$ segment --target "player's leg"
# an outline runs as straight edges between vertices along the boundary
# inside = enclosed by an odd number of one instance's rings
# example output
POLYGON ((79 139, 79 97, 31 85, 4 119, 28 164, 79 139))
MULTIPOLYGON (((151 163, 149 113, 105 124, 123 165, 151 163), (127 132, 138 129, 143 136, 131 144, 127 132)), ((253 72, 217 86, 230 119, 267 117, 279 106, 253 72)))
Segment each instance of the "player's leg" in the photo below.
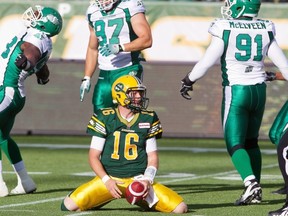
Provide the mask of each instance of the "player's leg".
POLYGON ((182 214, 180 213, 185 213, 189 210, 183 199, 180 195, 171 189, 159 183, 155 182, 153 185, 153 189, 156 195, 159 200, 152 208, 154 210, 161 212, 173 213, 177 213, 182 214))
POLYGON ((288 215, 288 195, 287 191, 288 181, 288 130, 286 130, 286 131, 282 137, 281 138, 277 147, 277 151, 279 167, 283 177, 285 184, 285 189, 286 199, 284 204, 283 207, 274 211, 269 212, 269 216, 284 215, 288 215))
MULTIPOLYGON (((279 112, 278 112, 277 116, 274 121, 269 131, 269 137, 272 143, 278 145, 283 134, 285 130, 283 129, 285 129, 288 122, 288 101, 286 101, 279 112)), ((272 193, 281 194, 286 194, 286 187, 284 186, 277 190, 272 193)))
POLYGON ((114 106, 113 101, 112 103, 111 89, 112 85, 110 82, 110 75, 111 71, 106 71, 100 70, 99 76, 96 84, 94 88, 92 103, 93 103, 93 107, 94 113, 98 110, 100 109, 114 106))
POLYGON ((0 132, 0 197, 3 197, 8 196, 9 192, 5 182, 3 178, 2 172, 3 174, 2 161, 1 144, 2 142, 6 142, 6 141, 1 139, 1 129, 0 132))
POLYGON ((277 151, 279 167, 283 177, 285 184, 283 194, 286 194, 286 199, 284 204, 283 207, 274 211, 269 212, 268 216, 284 215, 288 215, 288 190, 287 192, 288 184, 288 132, 287 127, 288 121, 287 117, 288 115, 288 111, 287 106, 288 108, 288 103, 286 102, 278 114, 274 121, 269 134, 271 141, 277 145, 277 151))
POLYGON ((229 86, 224 88, 223 92, 222 111, 222 118, 224 134, 227 149, 233 163, 236 169, 240 175, 244 183, 245 189, 243 193, 239 199, 234 204, 239 205, 250 204, 253 199, 261 192, 260 186, 256 179, 256 177, 253 172, 249 155, 245 147, 245 141, 249 120, 249 113, 246 107, 251 105, 246 103, 249 102, 250 92, 249 88, 240 86, 236 86, 230 87, 229 86))
POLYGON ((64 211, 76 211, 80 210, 83 211, 91 209, 99 208, 106 204, 112 200, 114 199, 110 193, 107 189, 105 185, 99 177, 95 177, 95 178, 88 182, 82 185, 77 188, 66 197, 63 201, 61 205, 61 210, 64 211))
POLYGON ((253 100, 249 103, 251 103, 252 111, 251 109, 250 113, 247 132, 245 143, 245 148, 250 158, 252 169, 255 176, 258 182, 260 183, 261 178, 262 158, 260 150, 258 143, 258 139, 259 133, 260 128, 263 117, 265 107, 266 99, 266 84, 259 84, 261 85, 256 85, 251 87, 250 90, 252 92, 251 95, 254 95, 253 100))
POLYGON ((0 119, 3 119, 5 123, 4 126, 1 122, 1 140, 3 140, 1 144, 1 148, 7 157, 11 164, 17 176, 17 180, 18 182, 15 188, 11 190, 11 194, 24 194, 34 192, 36 189, 36 185, 27 173, 21 154, 20 150, 18 146, 15 142, 10 136, 10 132, 14 124, 16 114, 20 112, 24 106, 25 102, 25 98, 22 98, 18 91, 16 89, 10 97, 6 97, 8 102, 10 100, 9 104, 0 114, 0 119), (13 101, 10 99, 13 98, 13 101))

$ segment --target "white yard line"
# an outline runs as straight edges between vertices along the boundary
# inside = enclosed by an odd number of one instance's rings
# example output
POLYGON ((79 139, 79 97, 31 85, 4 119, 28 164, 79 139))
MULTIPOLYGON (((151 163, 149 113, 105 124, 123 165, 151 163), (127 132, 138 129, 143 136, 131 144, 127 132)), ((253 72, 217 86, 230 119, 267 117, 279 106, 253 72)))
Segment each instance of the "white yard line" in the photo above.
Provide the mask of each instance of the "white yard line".
POLYGON ((40 200, 31 202, 21 203, 12 204, 0 206, 0 209, 7 208, 22 206, 32 205, 45 203, 50 202, 52 202, 64 199, 66 197, 57 197, 59 198, 55 198, 40 200))
MULTIPOLYGON (((72 144, 26 144, 22 143, 24 144, 19 144, 20 147, 33 148, 39 148, 58 149, 87 149, 91 146, 90 145, 72 144)), ((225 148, 209 148, 189 147, 158 147, 158 150, 163 151, 173 151, 171 150, 177 151, 181 151, 197 153, 216 152, 227 152, 227 149, 225 148)), ((267 154, 269 155, 271 154, 275 154, 276 156, 276 149, 265 149, 261 150, 262 155, 263 154, 267 154)))

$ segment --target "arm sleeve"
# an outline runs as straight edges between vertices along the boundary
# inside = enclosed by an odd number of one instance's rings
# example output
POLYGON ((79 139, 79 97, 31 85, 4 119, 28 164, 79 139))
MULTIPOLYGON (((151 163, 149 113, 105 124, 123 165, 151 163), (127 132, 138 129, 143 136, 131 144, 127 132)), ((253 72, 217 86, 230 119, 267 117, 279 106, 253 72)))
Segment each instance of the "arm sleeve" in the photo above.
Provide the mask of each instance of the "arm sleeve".
POLYGON ((282 50, 274 39, 270 46, 268 51, 267 55, 275 65, 280 71, 285 79, 288 80, 288 62, 286 57, 282 50))
POLYGON ((196 64, 192 70, 189 75, 189 79, 193 82, 197 81, 199 79, 204 76, 210 67, 214 65, 219 58, 220 58, 223 53, 224 49, 224 44, 223 40, 216 36, 212 36, 212 39, 210 44, 201 60, 196 64))
POLYGON ((153 137, 146 140, 146 151, 147 153, 152 152, 157 150, 157 142, 155 137, 153 137))
POLYGON ((104 147, 105 141, 105 139, 100 137, 94 136, 93 136, 91 141, 90 148, 98 150, 102 152, 104 147))

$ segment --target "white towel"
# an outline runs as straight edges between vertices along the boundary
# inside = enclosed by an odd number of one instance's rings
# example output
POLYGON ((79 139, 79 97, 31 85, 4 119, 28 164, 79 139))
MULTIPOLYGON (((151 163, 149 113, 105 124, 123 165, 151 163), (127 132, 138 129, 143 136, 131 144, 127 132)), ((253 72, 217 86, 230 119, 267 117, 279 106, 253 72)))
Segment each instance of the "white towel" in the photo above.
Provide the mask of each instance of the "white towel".
MULTIPOLYGON (((153 186, 152 184, 151 187, 149 189, 147 196, 146 195, 145 200, 148 204, 149 208, 152 208, 159 200, 159 199, 154 191, 153 186)), ((144 175, 137 175, 139 176, 135 176, 134 179, 135 180, 144 180, 144 175)))

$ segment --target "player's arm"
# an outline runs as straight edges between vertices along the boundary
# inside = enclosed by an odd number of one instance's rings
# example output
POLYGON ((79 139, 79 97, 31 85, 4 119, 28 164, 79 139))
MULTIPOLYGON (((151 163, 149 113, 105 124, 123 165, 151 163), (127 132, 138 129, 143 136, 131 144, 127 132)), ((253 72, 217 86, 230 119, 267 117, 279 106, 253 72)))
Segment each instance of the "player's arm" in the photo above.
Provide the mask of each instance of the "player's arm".
POLYGON ((212 67, 221 56, 223 54, 224 48, 224 43, 222 39, 218 37, 214 36, 212 36, 212 38, 211 42, 204 55, 198 63, 193 67, 192 71, 187 74, 181 81, 182 85, 180 90, 180 94, 186 99, 191 101, 191 97, 188 92, 193 90, 192 86, 196 81, 204 76, 210 67, 212 67))
POLYGON ((40 59, 41 55, 40 51, 37 47, 32 44, 28 42, 24 42, 21 46, 21 50, 24 52, 20 55, 19 55, 15 61, 16 66, 19 68, 27 71, 34 67, 39 59, 40 59))
POLYGON ((48 83, 49 82, 49 78, 50 72, 48 67, 47 64, 44 64, 42 68, 40 70, 36 72, 37 82, 40 85, 44 85, 48 83))
POLYGON ((154 181, 155 176, 156 176, 159 164, 159 159, 157 149, 157 144, 155 136, 146 140, 146 144, 147 160, 147 166, 143 177, 140 181, 144 184, 146 193, 145 191, 144 197, 146 197, 148 195, 149 189, 153 183, 154 181))
POLYGON ((91 85, 91 78, 93 75, 96 69, 98 62, 98 44, 99 46, 98 40, 96 36, 93 28, 88 24, 90 33, 89 40, 86 53, 85 66, 84 73, 84 77, 82 80, 82 82, 80 88, 80 101, 83 101, 85 92, 89 93, 91 85))
POLYGON ((88 24, 90 33, 88 45, 86 53, 85 66, 84 76, 91 77, 94 73, 95 72, 98 61, 98 40, 96 36, 93 28, 89 25, 88 24))
POLYGON ((152 35, 149 23, 147 21, 144 13, 136 13, 131 19, 131 21, 132 27, 134 31, 138 38, 134 40, 129 43, 123 44, 123 47, 124 51, 128 52, 135 51, 139 51, 143 50, 152 46, 152 35))
POLYGON ((89 153, 89 163, 93 171, 94 171, 97 176, 101 178, 106 187, 114 198, 121 198, 122 193, 118 187, 117 188, 117 184, 121 184, 124 182, 116 181, 115 180, 110 178, 106 172, 100 160, 103 149, 105 143, 105 139, 95 136, 93 136, 91 142, 89 153))
POLYGON ((280 80, 288 80, 288 61, 285 55, 282 50, 277 43, 276 40, 273 40, 273 41, 269 47, 269 51, 268 49, 267 55, 275 65, 280 70, 280 74, 279 72, 274 74, 276 75, 275 79, 280 80))

